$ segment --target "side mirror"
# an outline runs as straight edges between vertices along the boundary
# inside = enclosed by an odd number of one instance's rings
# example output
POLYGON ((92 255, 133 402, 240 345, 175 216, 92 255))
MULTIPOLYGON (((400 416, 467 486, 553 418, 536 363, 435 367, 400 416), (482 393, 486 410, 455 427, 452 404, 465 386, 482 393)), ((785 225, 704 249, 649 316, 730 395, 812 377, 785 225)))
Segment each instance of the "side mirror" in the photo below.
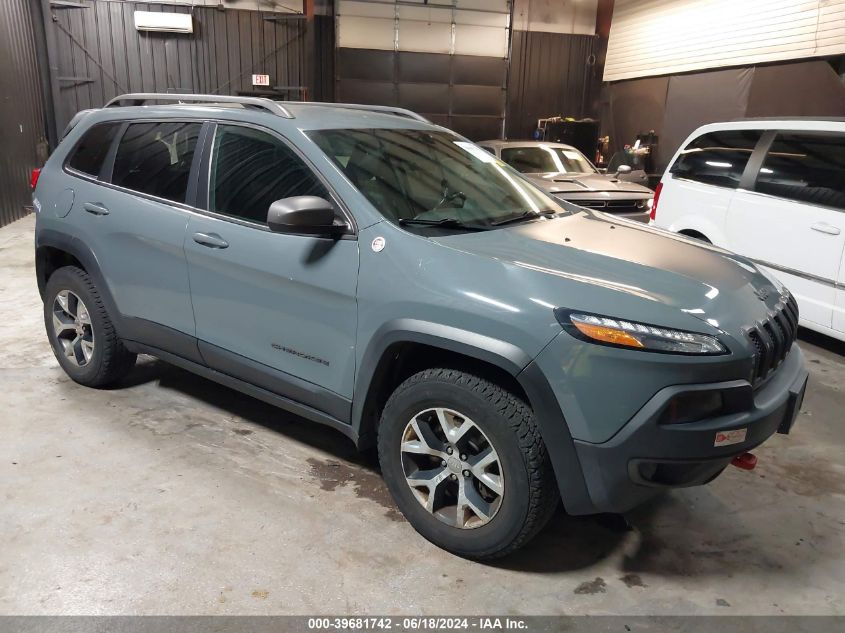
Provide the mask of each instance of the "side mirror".
POLYGON ((627 174, 631 173, 632 169, 629 165, 620 165, 617 169, 616 174, 619 175, 627 175, 627 174))
POLYGON ((342 234, 348 228, 342 224, 335 224, 335 210, 332 204, 324 198, 313 196, 296 196, 277 200, 270 205, 267 216, 267 223, 271 231, 281 233, 330 237, 342 234))

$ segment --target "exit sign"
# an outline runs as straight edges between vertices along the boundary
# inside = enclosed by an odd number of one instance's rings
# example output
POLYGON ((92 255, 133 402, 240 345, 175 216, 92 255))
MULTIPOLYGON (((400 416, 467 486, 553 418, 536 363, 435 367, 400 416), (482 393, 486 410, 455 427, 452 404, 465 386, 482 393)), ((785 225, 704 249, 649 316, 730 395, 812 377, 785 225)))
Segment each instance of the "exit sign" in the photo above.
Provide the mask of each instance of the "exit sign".
POLYGON ((270 86, 269 74, 252 74, 252 86, 270 86))

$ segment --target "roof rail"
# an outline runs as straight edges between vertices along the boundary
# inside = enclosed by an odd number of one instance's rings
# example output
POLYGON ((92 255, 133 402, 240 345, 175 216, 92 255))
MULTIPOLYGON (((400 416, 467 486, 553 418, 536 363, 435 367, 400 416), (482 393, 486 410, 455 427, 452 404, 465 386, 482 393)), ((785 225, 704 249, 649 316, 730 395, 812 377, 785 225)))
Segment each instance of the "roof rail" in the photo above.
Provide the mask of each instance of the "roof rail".
POLYGON ((230 103, 262 109, 273 114, 290 119, 294 118, 290 111, 278 102, 265 98, 202 94, 147 93, 131 93, 117 96, 106 103, 104 107, 121 107, 126 101, 130 105, 143 105, 148 101, 164 101, 178 103, 183 103, 187 102, 213 104, 218 103, 230 103))
POLYGON ((425 123, 431 123, 428 119, 417 113, 404 108, 391 106, 342 103, 326 102, 312 102, 285 102, 291 105, 314 105, 338 108, 365 111, 378 112, 407 117, 425 123))

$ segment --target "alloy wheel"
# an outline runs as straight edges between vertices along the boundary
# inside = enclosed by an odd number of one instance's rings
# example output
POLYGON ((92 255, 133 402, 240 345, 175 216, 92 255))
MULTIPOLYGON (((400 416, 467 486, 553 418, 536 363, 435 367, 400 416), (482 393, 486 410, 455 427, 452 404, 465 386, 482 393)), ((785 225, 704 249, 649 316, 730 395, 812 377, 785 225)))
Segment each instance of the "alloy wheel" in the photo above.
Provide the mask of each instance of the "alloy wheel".
POLYGON ((498 453, 483 431, 467 416, 448 408, 429 408, 415 415, 406 425, 401 442, 401 461, 406 481, 420 504, 443 523, 461 529, 472 529, 486 524, 495 516, 501 505, 504 492, 504 478, 498 453))
POLYGON ((90 363, 94 353, 95 339, 89 311, 81 299, 76 294, 69 290, 62 290, 55 296, 52 314, 53 330, 59 345, 65 357, 77 366, 83 367, 90 363))

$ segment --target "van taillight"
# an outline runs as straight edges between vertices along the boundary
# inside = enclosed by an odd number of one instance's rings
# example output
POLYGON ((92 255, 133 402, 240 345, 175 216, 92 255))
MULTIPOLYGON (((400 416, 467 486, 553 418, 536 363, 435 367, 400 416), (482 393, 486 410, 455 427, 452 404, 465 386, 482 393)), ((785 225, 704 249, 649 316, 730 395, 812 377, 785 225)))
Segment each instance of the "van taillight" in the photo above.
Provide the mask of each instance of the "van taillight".
POLYGON ((36 168, 31 171, 30 185, 31 189, 35 191, 41 172, 41 168, 36 168))
POLYGON ((656 217, 656 213, 658 205, 659 197, 662 189, 663 183, 659 182, 654 191, 654 195, 651 208, 650 215, 650 220, 654 221, 656 217))

